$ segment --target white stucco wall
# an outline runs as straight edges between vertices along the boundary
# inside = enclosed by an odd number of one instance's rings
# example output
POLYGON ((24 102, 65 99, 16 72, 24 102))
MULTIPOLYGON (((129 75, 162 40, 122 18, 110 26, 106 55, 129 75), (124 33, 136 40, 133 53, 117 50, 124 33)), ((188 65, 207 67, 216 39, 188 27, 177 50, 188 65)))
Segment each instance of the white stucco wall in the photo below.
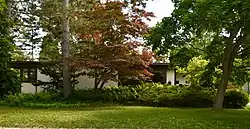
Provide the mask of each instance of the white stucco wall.
MULTIPOLYGON (((93 88, 94 86, 94 79, 87 76, 81 76, 77 78, 77 79, 79 83, 75 85, 75 88, 78 89, 93 88)), ((35 93, 36 91, 36 87, 34 86, 30 83, 22 83, 22 87, 21 89, 23 93, 35 93)), ((172 85, 175 84, 175 71, 173 70, 167 70, 166 75, 166 83, 168 83, 170 81, 172 85)), ((43 74, 38 70, 37 75, 37 79, 42 81, 46 81, 48 82, 50 81, 50 77, 43 74)), ((186 84, 186 80, 181 75, 177 73, 176 77, 176 81, 179 81, 179 84, 186 84)), ((118 82, 110 81, 104 85, 107 86, 117 86, 118 84, 118 82)), ((42 89, 41 87, 37 87, 37 90, 38 92, 42 91, 42 89)))
MULTIPOLYGON (((21 86, 21 92, 24 93, 36 93, 36 87, 30 83, 23 83, 21 84, 22 88, 21 86)), ((41 87, 37 87, 37 92, 41 92, 43 89, 41 87)))
MULTIPOLYGON (((94 78, 90 78, 87 76, 81 76, 77 78, 77 79, 79 83, 78 82, 75 86, 75 89, 81 89, 90 88, 94 88, 94 78)), ((110 81, 108 81, 104 86, 104 87, 107 86, 118 86, 118 82, 110 81)))
MULTIPOLYGON (((90 88, 94 88, 94 79, 92 78, 87 77, 89 76, 81 76, 77 78, 78 82, 80 82, 75 85, 76 90, 77 89, 83 89, 90 88)), ((21 86, 22 84, 21 92, 24 93, 36 93, 36 87, 34 86, 30 83, 22 83, 21 86)), ((50 77, 43 74, 42 75, 39 69, 37 72, 37 80, 39 80, 43 81, 48 82, 50 81, 50 77)), ((108 82, 103 86, 117 86, 118 84, 118 82, 110 81, 108 82)), ((37 88, 37 92, 40 92, 44 89, 38 86, 37 88)))
POLYGON ((171 82, 172 85, 174 85, 175 77, 175 71, 173 70, 167 70, 167 72, 166 83, 171 82))
POLYGON ((249 92, 248 89, 248 83, 249 82, 245 83, 242 87, 243 90, 250 93, 250 81, 249 84, 249 92))
POLYGON ((92 78, 87 77, 89 76, 81 76, 77 78, 77 79, 79 83, 78 82, 75 86, 75 90, 76 89, 91 88, 94 87, 94 79, 92 78))
POLYGON ((179 84, 188 85, 186 82, 185 78, 180 74, 176 73, 176 81, 179 81, 179 84))
MULTIPOLYGON (((36 93, 36 87, 30 83, 23 83, 21 84, 22 88, 21 86, 21 92, 24 93, 36 93)), ((50 77, 43 74, 42 75, 39 69, 37 72, 37 80, 46 81, 50 81, 50 77)), ((42 89, 39 85, 37 88, 37 92, 41 92, 43 89, 43 87, 42 89)))
POLYGON ((49 82, 50 81, 50 77, 40 73, 42 72, 39 70, 37 72, 37 80, 40 80, 45 82, 49 82))

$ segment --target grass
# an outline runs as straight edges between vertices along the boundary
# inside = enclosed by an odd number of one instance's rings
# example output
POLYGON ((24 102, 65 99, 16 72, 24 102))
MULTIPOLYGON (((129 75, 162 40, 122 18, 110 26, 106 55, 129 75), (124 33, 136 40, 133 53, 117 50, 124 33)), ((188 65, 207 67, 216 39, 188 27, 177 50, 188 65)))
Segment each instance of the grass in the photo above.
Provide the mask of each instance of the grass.
POLYGON ((42 127, 81 128, 143 128, 147 129, 151 128, 174 129, 245 129, 250 128, 250 112, 247 110, 239 110, 227 109, 223 110, 201 109, 192 109, 170 108, 137 107, 117 107, 95 108, 69 109, 30 109, 20 108, 0 107, 0 127, 42 127))

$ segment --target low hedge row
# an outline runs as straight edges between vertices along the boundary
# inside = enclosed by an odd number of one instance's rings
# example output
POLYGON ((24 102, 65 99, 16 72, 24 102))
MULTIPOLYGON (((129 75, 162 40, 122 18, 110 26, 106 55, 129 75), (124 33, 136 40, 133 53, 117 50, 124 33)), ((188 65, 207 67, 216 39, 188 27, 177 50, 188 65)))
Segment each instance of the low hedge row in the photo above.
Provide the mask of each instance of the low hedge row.
MULTIPOLYGON (((35 94, 21 94, 11 95, 7 96, 3 103, 5 104, 17 106, 22 106, 29 105, 26 103, 37 103, 48 104, 59 103, 68 104, 91 103, 99 102, 108 103, 114 103, 126 105, 136 105, 149 106, 172 107, 212 107, 215 94, 215 90, 211 88, 194 88, 187 86, 175 86, 147 83, 136 86, 127 86, 121 87, 113 86, 105 88, 101 90, 87 89, 81 90, 77 90, 73 91, 72 96, 68 100, 64 100, 61 93, 49 93, 43 92, 35 94)), ((240 108, 245 106, 248 102, 248 98, 245 92, 235 89, 231 89, 226 91, 224 105, 224 107, 229 108, 240 108)))

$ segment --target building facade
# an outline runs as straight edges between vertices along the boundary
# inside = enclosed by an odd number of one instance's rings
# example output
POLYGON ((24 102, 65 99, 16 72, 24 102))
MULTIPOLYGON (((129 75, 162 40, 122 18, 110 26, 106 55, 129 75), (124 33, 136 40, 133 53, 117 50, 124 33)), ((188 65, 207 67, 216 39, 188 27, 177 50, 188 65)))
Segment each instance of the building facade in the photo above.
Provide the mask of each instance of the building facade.
MULTIPOLYGON (((19 61, 15 62, 11 62, 9 67, 19 70, 20 74, 20 77, 22 81, 21 86, 21 92, 24 93, 33 93, 40 92, 44 89, 40 86, 38 86, 34 85, 34 82, 41 81, 46 82, 50 82, 51 78, 50 77, 43 74, 41 72, 40 68, 44 66, 44 64, 49 65, 56 65, 54 64, 58 62, 46 62, 40 63, 42 62, 28 61, 19 61)), ((187 83, 183 77, 183 76, 177 73, 175 69, 170 68, 168 63, 152 63, 150 67, 150 72, 151 72, 155 75, 152 77, 152 81, 158 83, 168 84, 177 85, 182 84, 186 85, 187 83)), ((75 85, 75 89, 94 88, 94 78, 90 78, 87 76, 79 76, 79 77, 75 79, 79 82, 75 85)), ((110 81, 105 84, 105 86, 115 86, 119 85, 119 82, 110 81)))

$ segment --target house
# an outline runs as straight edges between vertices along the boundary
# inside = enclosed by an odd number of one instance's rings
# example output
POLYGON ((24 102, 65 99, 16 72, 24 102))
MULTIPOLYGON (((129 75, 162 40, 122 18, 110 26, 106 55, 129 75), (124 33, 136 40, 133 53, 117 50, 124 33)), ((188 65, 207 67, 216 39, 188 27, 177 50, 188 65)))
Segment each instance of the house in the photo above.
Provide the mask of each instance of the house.
MULTIPOLYGON (((32 82, 36 82, 39 80, 44 82, 48 82, 50 81, 50 77, 43 74, 41 72, 39 69, 45 65, 56 65, 54 64, 59 62, 46 62, 28 61, 17 61, 9 63, 9 67, 16 69, 20 71, 20 76, 22 81, 21 86, 21 92, 24 93, 34 93, 42 91, 43 89, 42 87, 33 85, 34 83, 32 82)), ((176 73, 176 69, 170 68, 168 63, 154 63, 149 67, 153 70, 150 71, 155 74, 154 75, 152 79, 153 82, 160 83, 170 84, 174 85, 183 84, 188 84, 185 80, 180 74, 176 73)), ((79 76, 77 79, 79 83, 78 82, 75 86, 76 89, 89 88, 93 88, 94 86, 94 79, 87 76, 79 76)), ((118 85, 118 82, 110 81, 109 82, 105 84, 105 86, 114 85, 118 85)))

